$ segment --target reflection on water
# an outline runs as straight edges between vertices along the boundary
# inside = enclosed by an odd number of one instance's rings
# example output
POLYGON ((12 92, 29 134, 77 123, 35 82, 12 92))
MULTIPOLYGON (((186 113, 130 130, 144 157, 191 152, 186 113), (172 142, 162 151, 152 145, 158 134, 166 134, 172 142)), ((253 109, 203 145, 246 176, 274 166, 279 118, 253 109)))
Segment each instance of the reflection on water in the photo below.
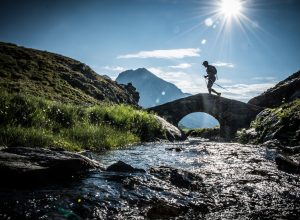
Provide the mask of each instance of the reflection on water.
POLYGON ((274 219, 278 218, 297 219, 300 214, 300 203, 299 176, 282 172, 278 170, 274 162, 274 157, 276 152, 256 146, 231 143, 222 143, 204 142, 200 140, 195 139, 184 142, 170 143, 151 143, 126 149, 107 152, 101 155, 92 154, 92 157, 107 166, 119 160, 138 168, 146 169, 147 173, 125 173, 93 171, 78 181, 71 183, 45 187, 34 190, 1 190, 0 218, 25 219, 39 218, 44 219, 85 219, 89 218, 104 219, 127 219, 131 216, 133 219, 156 218, 171 219, 177 218, 182 219, 274 219))

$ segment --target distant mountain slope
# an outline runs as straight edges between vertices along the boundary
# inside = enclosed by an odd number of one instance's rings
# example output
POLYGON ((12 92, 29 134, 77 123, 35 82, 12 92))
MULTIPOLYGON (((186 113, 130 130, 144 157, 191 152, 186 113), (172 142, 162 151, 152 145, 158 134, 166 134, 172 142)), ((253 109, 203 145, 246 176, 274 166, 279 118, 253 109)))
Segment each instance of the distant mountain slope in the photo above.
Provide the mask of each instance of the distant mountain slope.
MULTIPOLYGON (((140 94, 140 98, 139 105, 145 108, 151 107, 182 98, 189 96, 191 94, 184 93, 177 87, 173 84, 162 79, 158 77, 143 67, 135 70, 128 70, 120 73, 116 80, 117 82, 122 84, 126 84, 131 82, 140 94)), ((205 127, 213 127, 219 123, 216 120, 209 116, 203 113, 194 113, 185 117, 180 123, 182 125, 186 127, 192 128, 205 127)))
POLYGON ((5 91, 9 93, 23 93, 46 98, 52 100, 69 103, 85 104, 90 103, 98 103, 102 101, 106 101, 116 103, 120 103, 137 104, 133 96, 124 88, 106 77, 103 77, 97 74, 88 66, 78 61, 61 55, 38 50, 30 49, 7 43, 0 42, 0 91, 5 91))
POLYGON ((173 84, 166 81, 158 77, 146 69, 144 68, 140 68, 135 70, 128 70, 120 73, 116 80, 118 83, 125 84, 131 82, 140 94, 140 100, 139 104, 146 108, 154 106, 185 97, 189 95, 184 93, 178 88, 173 84))

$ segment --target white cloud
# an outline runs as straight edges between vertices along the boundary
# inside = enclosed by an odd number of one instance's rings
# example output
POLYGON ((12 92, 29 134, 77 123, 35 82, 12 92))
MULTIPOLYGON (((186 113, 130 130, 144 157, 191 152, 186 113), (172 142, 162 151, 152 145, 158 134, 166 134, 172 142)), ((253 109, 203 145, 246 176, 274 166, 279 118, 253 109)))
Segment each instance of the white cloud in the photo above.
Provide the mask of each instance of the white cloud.
POLYGON ((164 73, 164 71, 160 68, 154 67, 150 67, 152 68, 147 68, 148 70, 158 76, 164 73))
POLYGON ((221 78, 217 80, 218 85, 219 83, 224 84, 228 84, 232 83, 232 80, 230 79, 221 78))
POLYGON ((233 68, 236 66, 234 64, 230 63, 223 62, 219 61, 218 61, 214 63, 212 63, 212 65, 220 67, 228 67, 233 68))
POLYGON ((205 82, 204 78, 200 75, 191 74, 181 71, 166 71, 161 68, 155 67, 151 67, 153 68, 148 68, 148 70, 166 81, 170 82, 174 84, 180 89, 184 92, 189 93, 195 94, 201 92, 205 92, 207 91, 205 82))
MULTIPOLYGON (((159 77, 165 80, 174 84, 184 92, 193 94, 202 93, 208 93, 205 80, 201 75, 191 73, 187 73, 182 71, 165 71, 163 68, 153 67, 147 69, 159 77)), ((213 88, 219 92, 221 92, 223 97, 229 98, 246 102, 250 99, 262 93, 276 84, 274 83, 267 83, 245 84, 241 84, 227 85, 233 82, 229 79, 222 78, 215 82, 220 85, 226 89, 223 89, 214 84, 213 88)))
POLYGON ((104 66, 103 69, 111 71, 119 71, 120 72, 125 70, 125 68, 118 66, 104 66))
POLYGON ((186 69, 191 67, 192 65, 193 64, 185 63, 181 63, 181 64, 173 66, 169 66, 170 68, 179 69, 186 69))
POLYGON ((237 84, 230 86, 226 86, 225 88, 229 91, 224 91, 223 93, 225 97, 234 99, 242 101, 246 101, 245 102, 254 97, 262 93, 276 84, 272 83, 261 83, 259 84, 237 84))
POLYGON ((137 58, 153 58, 172 59, 181 59, 185 57, 199 57, 200 55, 200 49, 198 48, 187 48, 185 49, 177 49, 163 50, 143 51, 137 52, 139 53, 131 54, 121 55, 116 58, 120 59, 137 58))

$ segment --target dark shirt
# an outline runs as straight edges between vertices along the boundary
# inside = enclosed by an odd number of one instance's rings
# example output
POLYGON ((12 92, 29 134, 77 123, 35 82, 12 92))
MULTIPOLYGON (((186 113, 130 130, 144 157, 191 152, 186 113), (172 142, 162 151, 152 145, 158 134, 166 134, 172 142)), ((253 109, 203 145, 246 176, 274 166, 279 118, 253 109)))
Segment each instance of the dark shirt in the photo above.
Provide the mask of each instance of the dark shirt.
POLYGON ((210 78, 215 78, 216 70, 216 68, 214 66, 210 65, 208 65, 206 71, 209 79, 210 78))

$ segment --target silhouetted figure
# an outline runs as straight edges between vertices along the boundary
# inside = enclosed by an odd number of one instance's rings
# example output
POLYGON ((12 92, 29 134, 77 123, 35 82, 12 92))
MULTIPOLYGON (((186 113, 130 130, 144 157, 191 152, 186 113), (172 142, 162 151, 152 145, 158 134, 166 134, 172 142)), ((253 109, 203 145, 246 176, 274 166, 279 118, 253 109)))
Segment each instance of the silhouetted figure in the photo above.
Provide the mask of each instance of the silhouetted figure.
POLYGON ((218 95, 219 96, 222 94, 220 93, 219 93, 213 89, 212 88, 213 85, 216 80, 216 76, 217 72, 216 68, 213 66, 208 64, 208 61, 204 61, 203 64, 206 68, 207 75, 203 77, 208 78, 207 89, 208 87, 208 89, 210 95, 211 93, 212 92, 218 95))

